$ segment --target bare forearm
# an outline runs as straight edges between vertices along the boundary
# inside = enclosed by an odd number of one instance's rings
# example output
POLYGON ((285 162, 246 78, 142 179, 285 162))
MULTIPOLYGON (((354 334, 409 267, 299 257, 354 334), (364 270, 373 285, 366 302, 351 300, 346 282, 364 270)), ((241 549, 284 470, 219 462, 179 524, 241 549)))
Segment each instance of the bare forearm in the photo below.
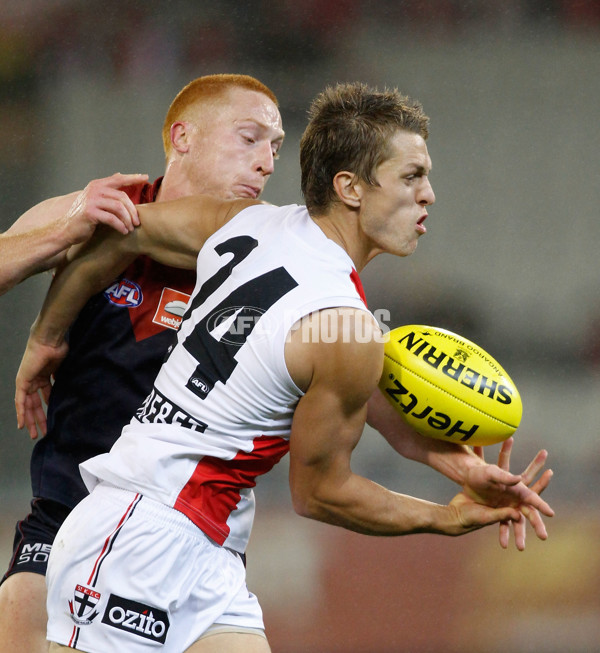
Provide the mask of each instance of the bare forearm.
MULTIPOLYGON (((458 485, 462 486, 466 483, 469 470, 476 466, 485 465, 484 461, 475 454, 472 449, 464 445, 427 438, 411 430, 406 436, 406 440, 400 448, 406 458, 427 465, 458 485)), ((386 438, 393 447, 397 439, 393 437, 386 438)))
POLYGON ((294 496, 294 505, 296 512, 302 516, 345 528, 352 531, 372 536, 398 536, 419 533, 458 534, 449 511, 448 507, 391 491, 363 477, 353 475, 333 493, 325 488, 315 488, 303 498, 299 495, 294 496))
POLYGON ((56 266, 63 259, 65 250, 69 245, 62 237, 62 233, 50 224, 25 234, 17 234, 5 233, 0 235, 0 294, 3 294, 25 279, 40 272, 48 270, 56 266))
POLYGON ((4 293, 14 286, 30 276, 55 267, 61 263, 67 250, 74 242, 65 215, 78 193, 72 193, 42 201, 22 214, 8 230, 0 236, 0 294, 4 293))
POLYGON ((56 346, 61 344, 67 331, 89 298, 107 287, 120 272, 138 255, 130 249, 119 247, 126 241, 123 237, 113 232, 99 230, 93 239, 78 249, 75 254, 70 254, 73 258, 58 271, 51 285, 39 315, 32 329, 32 335, 38 342, 48 345, 56 346))
POLYGON ((413 497, 392 492, 365 478, 352 474, 341 484, 331 484, 329 474, 316 474, 323 480, 317 485, 312 485, 309 493, 295 492, 292 483, 292 494, 296 511, 301 515, 364 534, 378 536, 396 536, 423 533, 457 536, 494 524, 509 521, 519 521, 520 512, 510 506, 493 508, 475 502, 462 492, 456 495, 448 505, 441 505, 413 497))
POLYGON ((370 426, 378 431, 388 442, 392 448, 404 457, 427 465, 461 486, 465 483, 468 472, 472 467, 485 464, 468 446, 424 437, 417 433, 408 425, 404 422, 400 416, 386 400, 378 389, 369 400, 367 420, 370 426))

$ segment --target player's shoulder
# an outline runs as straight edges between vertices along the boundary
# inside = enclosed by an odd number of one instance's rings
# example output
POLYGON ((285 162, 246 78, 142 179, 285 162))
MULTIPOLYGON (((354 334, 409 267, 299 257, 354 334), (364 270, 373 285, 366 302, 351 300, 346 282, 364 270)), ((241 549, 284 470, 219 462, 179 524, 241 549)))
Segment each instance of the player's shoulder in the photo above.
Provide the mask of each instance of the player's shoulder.
POLYGON ((373 315, 367 310, 351 306, 337 306, 314 311, 306 316, 297 324, 297 328, 303 333, 303 340, 308 342, 319 343, 324 345, 333 344, 341 348, 350 348, 354 350, 367 352, 371 349, 383 351, 384 338, 381 330, 373 315))
POLYGON ((260 200, 250 199, 236 199, 234 200, 230 200, 222 203, 218 216, 223 224, 229 221, 234 217, 246 209, 253 207, 265 208, 274 206, 260 200))
POLYGON ((351 388, 353 392, 371 392, 380 378, 383 362, 383 346, 384 338, 380 328, 373 316, 367 311, 353 307, 340 306, 315 311, 298 322, 293 328, 286 351, 286 360, 295 362, 305 388, 312 383, 335 385, 339 391, 344 392, 351 388))
POLYGON ((209 195, 204 194, 200 195, 193 195, 173 201, 177 203, 176 207, 180 216, 185 216, 189 219, 193 220, 201 216, 204 223, 212 233, 217 230, 245 209, 255 206, 267 206, 263 201, 252 199, 223 199, 209 195))

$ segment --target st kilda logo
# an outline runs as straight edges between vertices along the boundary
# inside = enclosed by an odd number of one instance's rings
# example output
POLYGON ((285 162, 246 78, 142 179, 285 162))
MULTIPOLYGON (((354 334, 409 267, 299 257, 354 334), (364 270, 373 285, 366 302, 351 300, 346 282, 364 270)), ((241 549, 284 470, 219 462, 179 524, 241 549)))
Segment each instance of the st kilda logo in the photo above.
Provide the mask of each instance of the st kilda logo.
POLYGON ((98 614, 96 607, 101 597, 101 593, 81 585, 76 585, 73 600, 68 600, 70 615, 73 621, 79 625, 89 625, 98 614))

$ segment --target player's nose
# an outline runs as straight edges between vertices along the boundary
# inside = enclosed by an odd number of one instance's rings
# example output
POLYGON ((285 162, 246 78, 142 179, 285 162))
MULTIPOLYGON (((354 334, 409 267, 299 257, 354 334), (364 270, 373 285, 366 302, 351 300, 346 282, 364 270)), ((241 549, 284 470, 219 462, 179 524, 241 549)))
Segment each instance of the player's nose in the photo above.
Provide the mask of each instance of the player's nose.
POLYGON ((429 180, 426 176, 423 179, 423 183, 420 189, 419 198, 419 203, 425 206, 434 204, 436 199, 433 189, 429 180))
POLYGON ((274 165, 275 157, 270 142, 266 142, 259 148, 256 163, 256 169, 266 176, 271 175, 274 171, 274 165))

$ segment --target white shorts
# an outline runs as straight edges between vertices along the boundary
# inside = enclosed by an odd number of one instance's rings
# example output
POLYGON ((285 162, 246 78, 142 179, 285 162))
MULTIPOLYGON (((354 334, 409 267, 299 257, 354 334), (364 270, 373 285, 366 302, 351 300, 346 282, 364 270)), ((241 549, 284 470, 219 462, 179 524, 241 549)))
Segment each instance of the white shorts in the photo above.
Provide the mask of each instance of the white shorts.
POLYGON ((244 563, 239 555, 216 544, 180 512, 135 493, 101 484, 74 509, 58 532, 50 556, 47 575, 48 593, 48 640, 91 653, 122 651, 134 653, 156 649, 166 652, 181 653, 210 629, 219 626, 264 630, 262 612, 255 596, 247 590, 244 563))

